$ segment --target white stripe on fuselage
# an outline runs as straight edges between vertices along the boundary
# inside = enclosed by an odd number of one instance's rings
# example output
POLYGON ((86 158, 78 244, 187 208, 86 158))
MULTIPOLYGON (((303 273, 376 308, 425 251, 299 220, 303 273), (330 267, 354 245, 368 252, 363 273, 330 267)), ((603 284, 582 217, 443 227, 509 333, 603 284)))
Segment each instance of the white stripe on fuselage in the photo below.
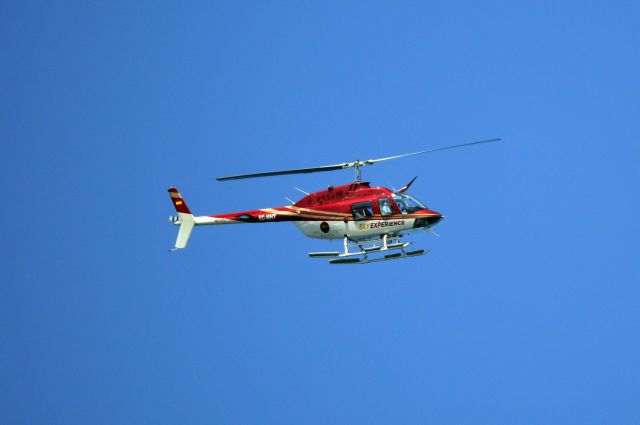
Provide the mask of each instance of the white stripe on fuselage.
POLYGON ((345 235, 354 240, 374 237, 378 235, 404 233, 410 231, 419 230, 413 228, 415 218, 395 218, 384 220, 368 220, 350 221, 346 223, 343 221, 326 221, 329 227, 326 232, 322 232, 321 222, 315 221, 298 221, 294 222, 297 227, 301 231, 308 237, 326 239, 342 239, 345 235))

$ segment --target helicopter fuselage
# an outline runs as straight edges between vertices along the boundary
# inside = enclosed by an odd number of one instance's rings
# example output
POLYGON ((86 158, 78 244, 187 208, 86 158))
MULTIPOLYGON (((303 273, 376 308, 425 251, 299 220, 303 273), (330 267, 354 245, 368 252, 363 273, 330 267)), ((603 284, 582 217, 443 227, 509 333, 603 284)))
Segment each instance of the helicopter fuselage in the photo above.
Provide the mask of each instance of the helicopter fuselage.
POLYGON ((275 222, 292 221, 305 236, 320 239, 342 239, 346 237, 353 240, 363 240, 378 237, 382 235, 399 236, 410 232, 432 227, 442 219, 441 214, 428 208, 418 200, 407 194, 392 191, 383 187, 372 187, 366 182, 356 182, 309 194, 300 200, 288 206, 245 211, 215 215, 194 217, 196 225, 208 225, 275 222))

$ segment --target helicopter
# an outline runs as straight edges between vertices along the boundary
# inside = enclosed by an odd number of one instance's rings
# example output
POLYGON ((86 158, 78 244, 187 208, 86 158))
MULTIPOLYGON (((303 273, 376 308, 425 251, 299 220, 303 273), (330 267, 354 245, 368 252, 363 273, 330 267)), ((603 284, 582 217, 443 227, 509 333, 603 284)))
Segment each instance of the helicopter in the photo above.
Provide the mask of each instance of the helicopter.
POLYGON ((397 191, 382 187, 372 187, 369 182, 362 181, 361 168, 385 161, 445 150, 501 141, 496 138, 454 145, 388 157, 323 166, 220 177, 216 181, 223 181, 284 175, 323 172, 355 168, 354 182, 311 193, 298 189, 307 196, 286 206, 202 216, 194 216, 176 187, 167 189, 178 215, 169 217, 170 222, 180 227, 173 251, 186 247, 194 226, 254 223, 293 222, 304 235, 311 238, 334 240, 342 240, 342 251, 309 252, 309 257, 329 259, 329 264, 363 264, 415 257, 428 254, 430 250, 409 250, 413 242, 401 240, 406 235, 423 230, 439 237, 432 228, 443 220, 443 215, 429 208, 422 202, 407 192, 417 177, 397 191))

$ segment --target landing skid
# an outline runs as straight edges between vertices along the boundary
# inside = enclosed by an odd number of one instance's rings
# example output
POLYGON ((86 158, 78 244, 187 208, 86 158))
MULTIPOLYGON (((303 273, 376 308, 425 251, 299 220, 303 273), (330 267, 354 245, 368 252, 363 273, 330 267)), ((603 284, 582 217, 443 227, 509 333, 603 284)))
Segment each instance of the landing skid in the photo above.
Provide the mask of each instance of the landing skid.
POLYGON ((407 251, 406 248, 413 242, 401 242, 398 237, 390 238, 386 235, 382 238, 362 241, 353 241, 346 237, 344 239, 344 252, 333 251, 323 252, 309 252, 310 258, 333 258, 328 262, 331 264, 365 264, 384 261, 414 257, 428 254, 431 250, 423 250, 407 251), (369 255, 379 253, 396 250, 401 251, 375 258, 369 258, 369 255), (350 252, 349 248, 354 246, 359 249, 355 252, 350 252), (363 246, 370 244, 372 246, 363 246))

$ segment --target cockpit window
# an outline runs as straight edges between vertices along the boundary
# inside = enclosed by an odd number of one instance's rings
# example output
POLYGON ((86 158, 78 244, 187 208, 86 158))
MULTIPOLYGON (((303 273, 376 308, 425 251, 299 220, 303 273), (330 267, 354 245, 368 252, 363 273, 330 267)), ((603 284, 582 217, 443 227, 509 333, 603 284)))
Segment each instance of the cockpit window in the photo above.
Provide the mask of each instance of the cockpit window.
POLYGON ((406 204, 405 204, 403 199, 399 196, 394 195, 393 197, 400 210, 402 214, 407 214, 408 212, 406 204))
POLYGON ((412 213, 421 210, 428 208, 422 203, 415 198, 410 195, 406 194, 394 194, 393 197, 396 203, 400 209, 403 214, 412 213))
POLYGON ((357 203, 352 205, 352 210, 353 216, 355 220, 361 220, 366 219, 373 216, 373 205, 371 201, 363 202, 357 203))

